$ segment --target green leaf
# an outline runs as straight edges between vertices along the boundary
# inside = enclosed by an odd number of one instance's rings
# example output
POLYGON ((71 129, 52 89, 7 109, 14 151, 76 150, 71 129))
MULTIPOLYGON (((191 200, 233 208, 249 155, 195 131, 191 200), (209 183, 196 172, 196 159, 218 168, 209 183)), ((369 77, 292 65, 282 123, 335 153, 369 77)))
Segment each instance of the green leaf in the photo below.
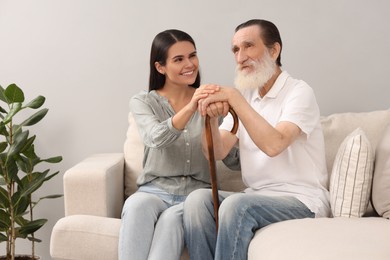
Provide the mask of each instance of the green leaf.
POLYGON ((0 106, 0 112, 3 113, 7 113, 7 112, 4 108, 0 106))
POLYGON ((2 152, 7 148, 8 144, 7 142, 0 142, 0 154, 2 152))
POLYGON ((20 228, 19 233, 22 234, 26 235, 34 233, 36 231, 42 227, 47 221, 47 219, 39 219, 30 222, 20 228))
POLYGON ((8 241, 7 235, 6 237, 4 234, 0 233, 0 242, 4 242, 8 241))
POLYGON ((22 108, 22 103, 16 103, 14 104, 13 104, 9 112, 5 117, 3 121, 5 123, 3 124, 8 124, 12 119, 14 115, 18 113, 22 108))
POLYGON ((61 157, 63 156, 57 156, 55 157, 48 158, 46 159, 41 160, 48 163, 57 163, 61 162, 63 158, 61 157))
POLYGON ((36 158, 36 156, 34 150, 34 146, 33 144, 36 137, 36 135, 32 135, 34 136, 29 137, 25 144, 25 146, 21 149, 21 153, 25 154, 25 156, 31 158, 34 154, 36 158), (28 154, 32 153, 30 157, 28 154))
POLYGON ((8 156, 10 157, 20 152, 21 149, 25 146, 29 133, 29 131, 26 131, 19 133, 15 136, 14 135, 14 140, 10 147, 8 151, 8 156))
POLYGON ((24 101, 25 100, 23 91, 15 84, 11 84, 5 89, 4 94, 6 101, 8 104, 15 103, 23 103, 24 101))
POLYGON ((0 187, 0 204, 1 208, 8 208, 9 206, 8 192, 2 187, 0 187))
POLYGON ((8 184, 11 184, 11 182, 19 182, 19 179, 18 174, 17 176, 19 170, 15 161, 13 160, 8 160, 7 162, 6 169, 8 181, 8 184))
POLYGON ((45 182, 49 180, 55 176, 60 172, 58 171, 46 177, 44 181, 45 182))
POLYGON ((48 109, 46 108, 43 109, 37 112, 24 121, 19 125, 24 126, 29 126, 33 125, 37 123, 43 118, 44 118, 48 111, 48 109))
POLYGON ((15 216, 15 223, 19 225, 20 226, 26 225, 30 220, 26 219, 25 219, 23 215, 18 215, 20 216, 15 216))
POLYGON ((1 230, 5 230, 10 227, 11 223, 9 214, 7 214, 4 210, 0 209, 0 228, 1 230))
POLYGON ((24 182, 24 186, 23 188, 22 195, 20 195, 24 197, 27 196, 31 194, 35 191, 40 187, 42 186, 42 185, 46 180, 46 176, 49 171, 49 170, 44 171, 46 172, 40 173, 35 173, 31 174, 33 178, 28 182, 24 182))
POLYGON ((48 199, 54 199, 59 198, 64 196, 61 194, 54 194, 56 195, 51 195, 45 196, 40 198, 39 200, 48 199))
POLYGON ((33 108, 31 109, 36 109, 40 107, 44 104, 45 100, 45 97, 41 96, 39 96, 37 97, 26 105, 26 107, 33 108))
POLYGON ((38 243, 42 242, 42 240, 35 237, 30 236, 26 238, 30 241, 38 242, 38 243))
POLYGON ((14 208, 14 212, 15 216, 18 216, 26 214, 29 204, 29 200, 27 196, 18 191, 17 193, 16 191, 12 197, 12 201, 14 208))
POLYGON ((6 136, 8 136, 8 133, 3 121, 1 121, 0 124, 0 134, 6 136))
POLYGON ((1 186, 6 185, 6 184, 5 180, 3 176, 0 176, 0 184, 1 186))
POLYGON ((26 173, 32 172, 33 168, 33 166, 30 160, 27 158, 23 156, 14 156, 18 158, 16 159, 15 160, 17 165, 19 169, 20 170, 26 173))
POLYGON ((37 179, 41 179, 43 183, 48 171, 43 173, 39 172, 35 172, 27 174, 21 179, 21 189, 27 190, 37 179))

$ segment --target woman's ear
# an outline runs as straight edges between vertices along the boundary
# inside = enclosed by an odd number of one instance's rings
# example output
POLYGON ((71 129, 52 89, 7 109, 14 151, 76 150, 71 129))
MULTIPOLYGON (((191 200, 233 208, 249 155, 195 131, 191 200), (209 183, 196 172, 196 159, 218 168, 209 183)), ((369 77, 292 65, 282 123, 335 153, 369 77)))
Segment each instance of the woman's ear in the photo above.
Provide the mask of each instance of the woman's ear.
POLYGON ((161 74, 165 75, 164 65, 163 67, 159 62, 155 62, 154 64, 157 71, 161 74))

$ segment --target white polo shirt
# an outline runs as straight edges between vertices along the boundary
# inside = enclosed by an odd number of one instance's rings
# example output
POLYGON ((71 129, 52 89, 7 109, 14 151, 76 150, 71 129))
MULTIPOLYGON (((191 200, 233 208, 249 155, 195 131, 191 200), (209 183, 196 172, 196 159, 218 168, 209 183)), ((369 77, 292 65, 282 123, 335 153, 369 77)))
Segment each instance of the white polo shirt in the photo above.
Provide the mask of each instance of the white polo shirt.
MULTIPOLYGON (((285 151, 274 157, 269 157, 256 146, 250 137, 244 126, 240 123, 237 135, 239 142, 241 167, 243 180, 247 187, 245 192, 273 196, 291 196, 295 197, 305 204, 317 217, 328 216, 330 212, 328 190, 325 188, 328 182, 328 176, 326 167, 324 141, 320 120, 320 114, 313 90, 303 81, 294 79, 284 70, 280 75, 271 89, 262 99, 259 95, 258 90, 246 90, 241 93, 253 108, 273 126, 282 121, 288 121, 297 125, 302 130, 301 134, 285 151)), ((232 119, 229 114, 219 128, 230 131, 232 124, 232 119)))

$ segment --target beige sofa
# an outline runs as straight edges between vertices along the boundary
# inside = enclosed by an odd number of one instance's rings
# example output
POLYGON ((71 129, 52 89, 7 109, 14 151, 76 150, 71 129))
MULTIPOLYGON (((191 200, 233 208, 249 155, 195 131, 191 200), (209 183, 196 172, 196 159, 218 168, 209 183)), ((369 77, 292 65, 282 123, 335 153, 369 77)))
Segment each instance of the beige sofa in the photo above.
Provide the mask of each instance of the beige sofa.
MULTIPOLYGON (((364 210, 364 217, 340 217, 313 219, 292 220, 270 225, 257 232, 250 245, 247 259, 297 259, 301 260, 310 259, 390 259, 390 174, 390 126, 390 110, 361 113, 343 113, 322 117, 321 122, 324 130, 328 171, 332 173, 334 161, 340 146, 346 136, 359 126, 363 129, 372 147, 372 151, 377 151, 374 158, 381 163, 375 163, 375 170, 370 170, 373 175, 372 196, 373 205, 380 215, 372 209, 364 210)), ((129 116, 130 125, 123 153, 101 154, 93 155, 74 166, 64 174, 65 217, 58 221, 52 231, 50 253, 54 260, 76 259, 85 260, 92 259, 117 260, 117 251, 121 209, 124 201, 125 194, 129 195, 136 190, 135 180, 142 167, 143 146, 140 140, 133 119, 129 116)), ((245 187, 241 181, 240 173, 229 170, 220 162, 218 162, 218 177, 221 189, 240 191, 245 187)), ((183 258, 188 260, 188 255, 184 251, 183 258)), ((367 183, 371 189, 370 179, 367 183)))

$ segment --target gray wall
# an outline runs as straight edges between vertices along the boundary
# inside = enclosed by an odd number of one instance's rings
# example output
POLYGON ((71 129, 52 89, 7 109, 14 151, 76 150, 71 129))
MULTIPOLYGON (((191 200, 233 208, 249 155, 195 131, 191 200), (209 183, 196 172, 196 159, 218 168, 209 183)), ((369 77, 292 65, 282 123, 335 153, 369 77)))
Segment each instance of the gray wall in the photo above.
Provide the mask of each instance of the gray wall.
MULTIPOLYGON (((149 48, 151 42, 156 33, 169 28, 177 28, 189 32, 196 40, 201 64, 203 82, 232 85, 234 74, 234 60, 230 50, 231 36, 236 25, 251 18, 264 18, 275 22, 281 32, 284 45, 282 60, 285 69, 296 78, 304 79, 314 88, 323 115, 337 112, 388 109, 390 93, 386 79, 390 72, 389 60, 390 56, 389 2, 385 0, 368 1, 344 0, 315 1, 309 0, 284 1, 280 0, 215 1, 205 0, 192 1, 172 0, 157 1, 93 0, 40 0, 30 1, 0 0, 0 85, 5 87, 12 83, 16 83, 25 90, 28 100, 40 94, 47 98, 46 106, 51 110, 43 122, 32 129, 40 138, 36 147, 41 156, 61 155, 65 158, 62 163, 51 167, 62 172, 41 190, 38 195, 62 193, 62 175, 66 170, 89 154, 104 152, 121 152, 127 126, 128 100, 134 93, 147 88, 149 48)), ((62 198, 51 201, 44 201, 37 207, 36 216, 50 219, 48 223, 37 235, 44 240, 38 247, 38 253, 45 259, 49 259, 50 232, 55 222, 64 215, 62 198)), ((0 254, 4 252, 5 244, 0 244, 0 254)))

